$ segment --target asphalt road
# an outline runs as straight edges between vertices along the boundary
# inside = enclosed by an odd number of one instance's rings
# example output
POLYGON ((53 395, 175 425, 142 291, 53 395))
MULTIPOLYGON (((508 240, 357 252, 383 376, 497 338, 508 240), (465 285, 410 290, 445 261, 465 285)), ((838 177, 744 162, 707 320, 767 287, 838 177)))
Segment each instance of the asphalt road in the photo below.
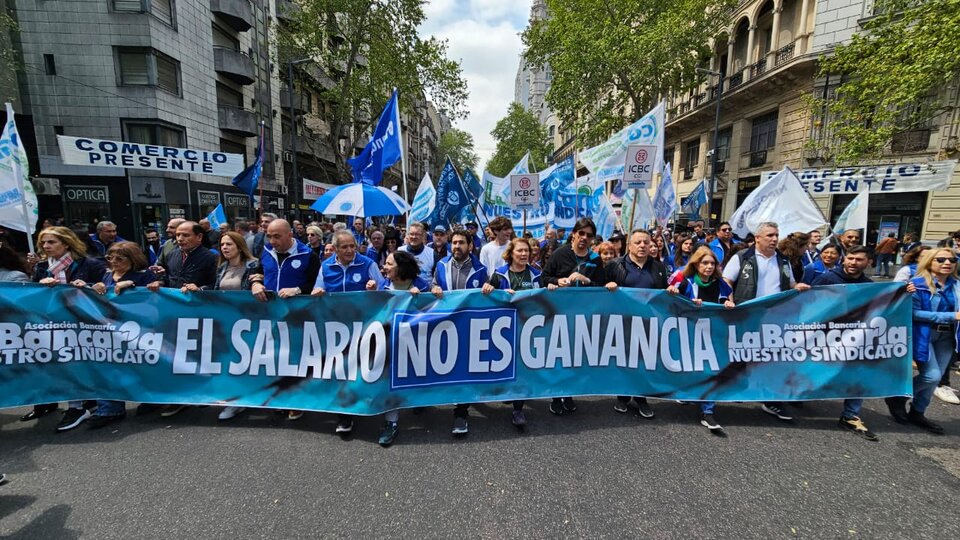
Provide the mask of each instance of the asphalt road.
POLYGON ((194 408, 172 418, 130 416, 122 423, 95 432, 82 428, 63 434, 51 433, 59 414, 26 424, 16 421, 25 408, 0 413, 0 469, 11 481, 0 489, 0 538, 331 538, 336 537, 477 538, 635 537, 644 538, 957 538, 960 526, 960 407, 934 401, 928 416, 944 423, 949 435, 938 437, 889 421, 881 401, 868 401, 863 418, 882 438, 875 444, 838 429, 839 402, 806 403, 792 425, 781 423, 749 404, 720 406, 717 414, 729 437, 713 437, 698 423, 696 406, 653 401, 657 416, 653 421, 613 412, 611 398, 580 399, 580 409, 569 418, 549 415, 545 400, 528 404, 530 427, 522 435, 509 425, 510 407, 502 404, 482 405, 471 413, 471 433, 463 440, 450 436, 451 408, 429 409, 420 415, 401 413, 401 434, 394 448, 382 449, 375 442, 381 418, 362 419, 349 441, 333 435, 334 416, 313 413, 294 423, 266 410, 243 415, 226 425, 217 425, 216 408, 194 408))

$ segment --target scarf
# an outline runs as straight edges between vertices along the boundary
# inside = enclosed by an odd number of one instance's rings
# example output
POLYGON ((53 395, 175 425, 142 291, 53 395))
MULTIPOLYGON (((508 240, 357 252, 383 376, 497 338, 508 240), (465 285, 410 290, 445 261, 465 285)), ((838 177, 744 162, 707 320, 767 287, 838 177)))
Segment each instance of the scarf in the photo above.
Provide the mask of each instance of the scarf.
POLYGON ((66 271, 74 262, 70 253, 68 251, 63 257, 58 260, 50 258, 48 260, 48 271, 50 272, 51 276, 58 280, 59 284, 66 284, 67 280, 66 271))
POLYGON ((713 282, 713 280, 707 281, 708 282, 703 282, 700 277, 699 274, 695 274, 694 277, 694 281, 698 288, 703 287, 709 287, 713 282))

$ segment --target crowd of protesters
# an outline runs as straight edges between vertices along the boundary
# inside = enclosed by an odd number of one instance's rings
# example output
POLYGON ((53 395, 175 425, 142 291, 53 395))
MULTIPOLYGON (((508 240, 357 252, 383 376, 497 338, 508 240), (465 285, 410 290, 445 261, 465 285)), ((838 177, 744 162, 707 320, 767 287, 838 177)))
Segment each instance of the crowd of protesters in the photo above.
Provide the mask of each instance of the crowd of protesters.
MULTIPOLYGON (((602 239, 590 218, 579 219, 569 232, 548 227, 541 240, 517 234, 511 221, 499 216, 481 230, 475 222, 452 228, 411 223, 406 228, 371 224, 359 217, 347 223, 289 221, 265 212, 256 224, 240 221, 214 229, 207 220, 170 219, 164 232, 147 230, 139 244, 119 237, 115 223, 100 220, 93 231, 46 222, 36 238, 36 252, 23 257, 0 236, 0 281, 35 282, 41 285, 87 287, 102 295, 141 287, 154 292, 166 287, 188 293, 207 290, 248 291, 257 300, 267 302, 305 295, 320 297, 333 292, 388 290, 442 297, 448 291, 474 289, 481 293, 579 287, 660 289, 700 305, 707 303, 733 308, 740 303, 792 289, 803 291, 813 286, 871 282, 867 268, 875 267, 873 277, 889 278, 896 255, 902 255, 902 266, 892 279, 905 283, 912 296, 914 315, 913 356, 918 372, 913 381, 914 395, 909 411, 906 398, 885 399, 893 419, 938 434, 944 429, 924 415, 932 398, 959 405, 957 394, 950 387, 950 364, 956 360, 960 290, 957 266, 960 232, 932 247, 921 244, 915 234, 906 234, 902 246, 892 233, 870 249, 862 245, 861 231, 846 231, 823 242, 819 231, 781 236, 776 223, 764 223, 743 238, 737 238, 726 221, 710 232, 698 221, 683 230, 640 229, 602 239)), ((94 430, 125 418, 126 404, 116 401, 70 402, 55 430, 68 431, 85 423, 94 430)), ((868 440, 878 440, 859 417, 863 399, 846 399, 838 425, 868 440)), ((619 396, 612 408, 620 414, 634 410, 641 418, 652 419, 656 414, 645 396, 619 396)), ((386 412, 379 444, 389 447, 399 435, 399 409, 386 412)), ((723 435, 713 402, 698 402, 701 424, 714 434, 723 435)), ((468 434, 469 402, 454 406, 452 434, 468 434)), ((571 395, 553 398, 548 409, 554 415, 572 415, 578 408, 571 395)), ((177 415, 188 405, 138 405, 137 414, 177 415)), ((760 409, 783 422, 794 417, 787 403, 766 402, 760 409)), ((37 405, 20 420, 27 422, 58 411, 58 403, 37 405)), ((511 423, 522 430, 528 423, 522 400, 512 402, 511 423)), ((355 417, 339 414, 335 432, 344 435, 353 431, 355 417)), ((232 406, 219 409, 218 420, 228 421, 245 410, 232 406)), ((304 411, 282 411, 292 421, 303 417, 304 411)))

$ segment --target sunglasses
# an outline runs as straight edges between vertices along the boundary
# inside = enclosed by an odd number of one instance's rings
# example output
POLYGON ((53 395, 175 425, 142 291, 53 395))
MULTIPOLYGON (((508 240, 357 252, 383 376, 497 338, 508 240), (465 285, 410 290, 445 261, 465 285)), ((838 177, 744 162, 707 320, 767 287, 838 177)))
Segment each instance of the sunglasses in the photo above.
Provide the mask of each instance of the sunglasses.
POLYGON ((958 262, 958 258, 956 257, 936 257, 934 260, 938 263, 943 264, 948 263, 952 264, 956 264, 958 262))
POLYGON ((577 235, 583 237, 590 239, 595 237, 595 234, 593 233, 588 232, 584 230, 581 230, 576 232, 577 235))
POLYGON ((723 232, 730 232, 733 230, 730 228, 721 228, 720 231, 723 232))

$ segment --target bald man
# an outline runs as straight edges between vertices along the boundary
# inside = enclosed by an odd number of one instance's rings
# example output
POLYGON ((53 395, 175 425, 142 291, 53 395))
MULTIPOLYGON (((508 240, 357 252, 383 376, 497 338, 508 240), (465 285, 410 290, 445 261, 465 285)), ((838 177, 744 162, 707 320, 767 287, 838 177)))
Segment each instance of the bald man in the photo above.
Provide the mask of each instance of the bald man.
POLYGON ((255 283, 252 287, 252 293, 259 301, 267 301, 269 291, 273 291, 281 298, 288 298, 301 294, 309 294, 316 280, 320 267, 320 259, 309 246, 296 239, 290 223, 284 219, 275 219, 267 226, 265 247, 261 259, 264 276, 263 283, 255 283))

